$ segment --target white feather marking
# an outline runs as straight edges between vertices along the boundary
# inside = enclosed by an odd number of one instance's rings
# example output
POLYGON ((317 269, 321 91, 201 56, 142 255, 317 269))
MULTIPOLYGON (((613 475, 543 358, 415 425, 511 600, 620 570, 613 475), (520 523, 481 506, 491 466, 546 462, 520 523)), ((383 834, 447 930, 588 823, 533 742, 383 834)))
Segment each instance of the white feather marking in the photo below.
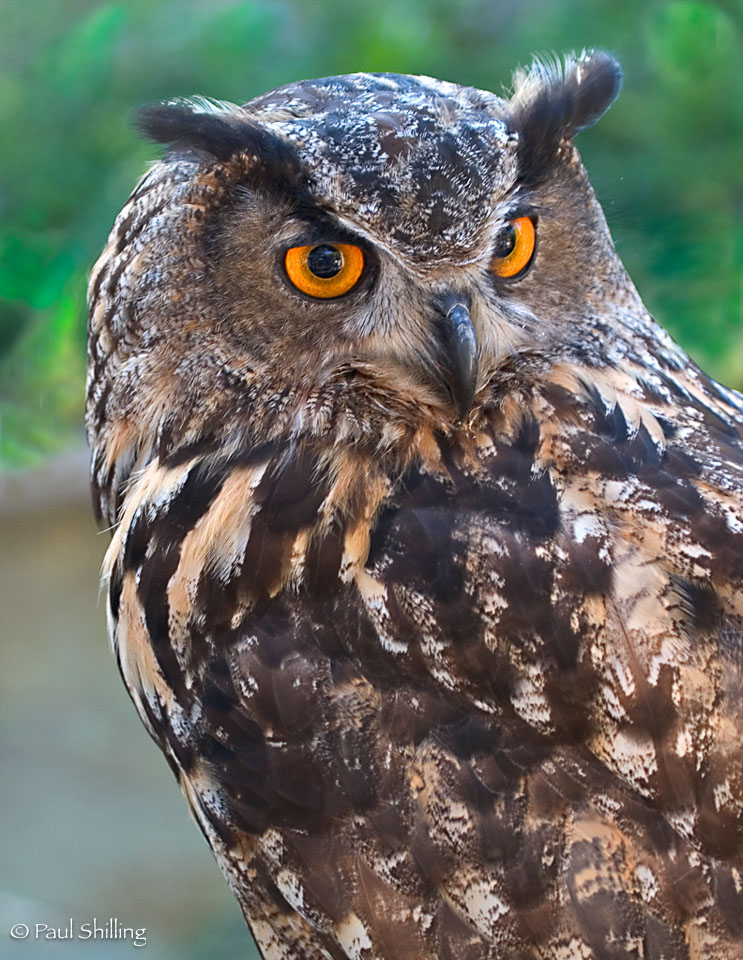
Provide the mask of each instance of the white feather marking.
POLYGON ((349 960, 364 960, 365 952, 371 950, 373 945, 366 926, 357 914, 351 913, 342 920, 337 929, 336 935, 339 942, 349 960))

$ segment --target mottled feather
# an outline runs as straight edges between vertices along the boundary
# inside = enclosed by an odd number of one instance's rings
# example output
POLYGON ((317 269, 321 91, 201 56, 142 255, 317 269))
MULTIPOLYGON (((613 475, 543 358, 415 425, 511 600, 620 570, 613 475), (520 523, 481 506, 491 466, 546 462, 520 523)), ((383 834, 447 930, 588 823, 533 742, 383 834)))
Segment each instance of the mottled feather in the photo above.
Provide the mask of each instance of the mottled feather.
POLYGON ((139 184, 117 221, 90 283, 89 429, 95 509, 115 529, 105 564, 111 634, 122 675, 143 721, 167 757, 267 960, 536 960, 735 960, 743 955, 743 397, 709 380, 650 318, 621 266, 571 139, 598 118, 617 94, 620 71, 608 54, 586 54, 558 72, 541 65, 518 77, 513 100, 425 78, 359 74, 290 85, 241 107, 195 103, 156 108, 142 120, 146 131, 174 146, 139 184), (368 269, 356 292, 318 304, 290 289, 280 255, 292 242, 361 244, 368 269), (475 402, 462 420, 438 378, 437 312, 451 294, 468 307, 480 345, 475 402), (494 239, 510 217, 534 216, 539 236, 534 263, 521 279, 503 283, 489 271, 494 239))

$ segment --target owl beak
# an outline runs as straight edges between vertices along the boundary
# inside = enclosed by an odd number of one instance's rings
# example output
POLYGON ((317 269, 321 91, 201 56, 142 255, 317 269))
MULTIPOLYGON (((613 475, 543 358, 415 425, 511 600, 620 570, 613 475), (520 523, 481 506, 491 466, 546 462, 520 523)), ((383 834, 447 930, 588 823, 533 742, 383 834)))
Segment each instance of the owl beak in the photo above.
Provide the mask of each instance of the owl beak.
POLYGON ((438 334, 437 371, 457 411, 460 420, 464 420, 471 408, 476 388, 478 369, 478 345, 476 332, 470 316, 468 307, 458 298, 445 303, 439 314, 438 334))

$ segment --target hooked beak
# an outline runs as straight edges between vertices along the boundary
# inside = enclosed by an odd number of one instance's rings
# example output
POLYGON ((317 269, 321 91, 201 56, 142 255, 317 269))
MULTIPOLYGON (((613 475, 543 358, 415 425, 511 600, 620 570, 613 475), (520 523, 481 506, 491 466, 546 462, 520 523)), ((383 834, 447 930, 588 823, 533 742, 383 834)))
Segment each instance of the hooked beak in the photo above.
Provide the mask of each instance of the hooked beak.
POLYGON ((471 319, 468 307, 462 302, 462 296, 452 296, 443 302, 438 315, 436 362, 438 377, 445 388, 461 420, 465 419, 471 408, 476 388, 478 369, 478 345, 476 333, 471 319))

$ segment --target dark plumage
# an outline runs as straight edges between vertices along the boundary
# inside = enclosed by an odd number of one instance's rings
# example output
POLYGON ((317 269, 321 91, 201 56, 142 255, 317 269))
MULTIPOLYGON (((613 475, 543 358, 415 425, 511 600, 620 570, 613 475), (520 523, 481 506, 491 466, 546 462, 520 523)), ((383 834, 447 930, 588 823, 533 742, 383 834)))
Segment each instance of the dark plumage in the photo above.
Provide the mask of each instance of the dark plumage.
POLYGON ((519 177, 522 182, 539 183, 548 177, 558 156, 561 142, 572 139, 577 133, 591 126, 603 115, 619 94, 622 76, 618 63, 607 53, 596 53, 589 61, 569 59, 563 71, 561 65, 536 62, 529 73, 519 74, 516 79, 516 93, 511 103, 512 123, 519 132, 519 177))
POLYGON ((709 380, 651 319, 620 263, 571 138, 608 108, 620 86, 619 66, 599 52, 517 75, 512 100, 426 78, 361 74, 291 84, 240 107, 203 101, 152 108, 141 117, 143 130, 170 147, 126 202, 91 278, 88 419, 95 509, 115 529, 105 565, 111 635, 122 674, 140 716, 166 756, 267 960, 641 960, 735 960, 743 955, 743 657, 743 397, 709 380))

